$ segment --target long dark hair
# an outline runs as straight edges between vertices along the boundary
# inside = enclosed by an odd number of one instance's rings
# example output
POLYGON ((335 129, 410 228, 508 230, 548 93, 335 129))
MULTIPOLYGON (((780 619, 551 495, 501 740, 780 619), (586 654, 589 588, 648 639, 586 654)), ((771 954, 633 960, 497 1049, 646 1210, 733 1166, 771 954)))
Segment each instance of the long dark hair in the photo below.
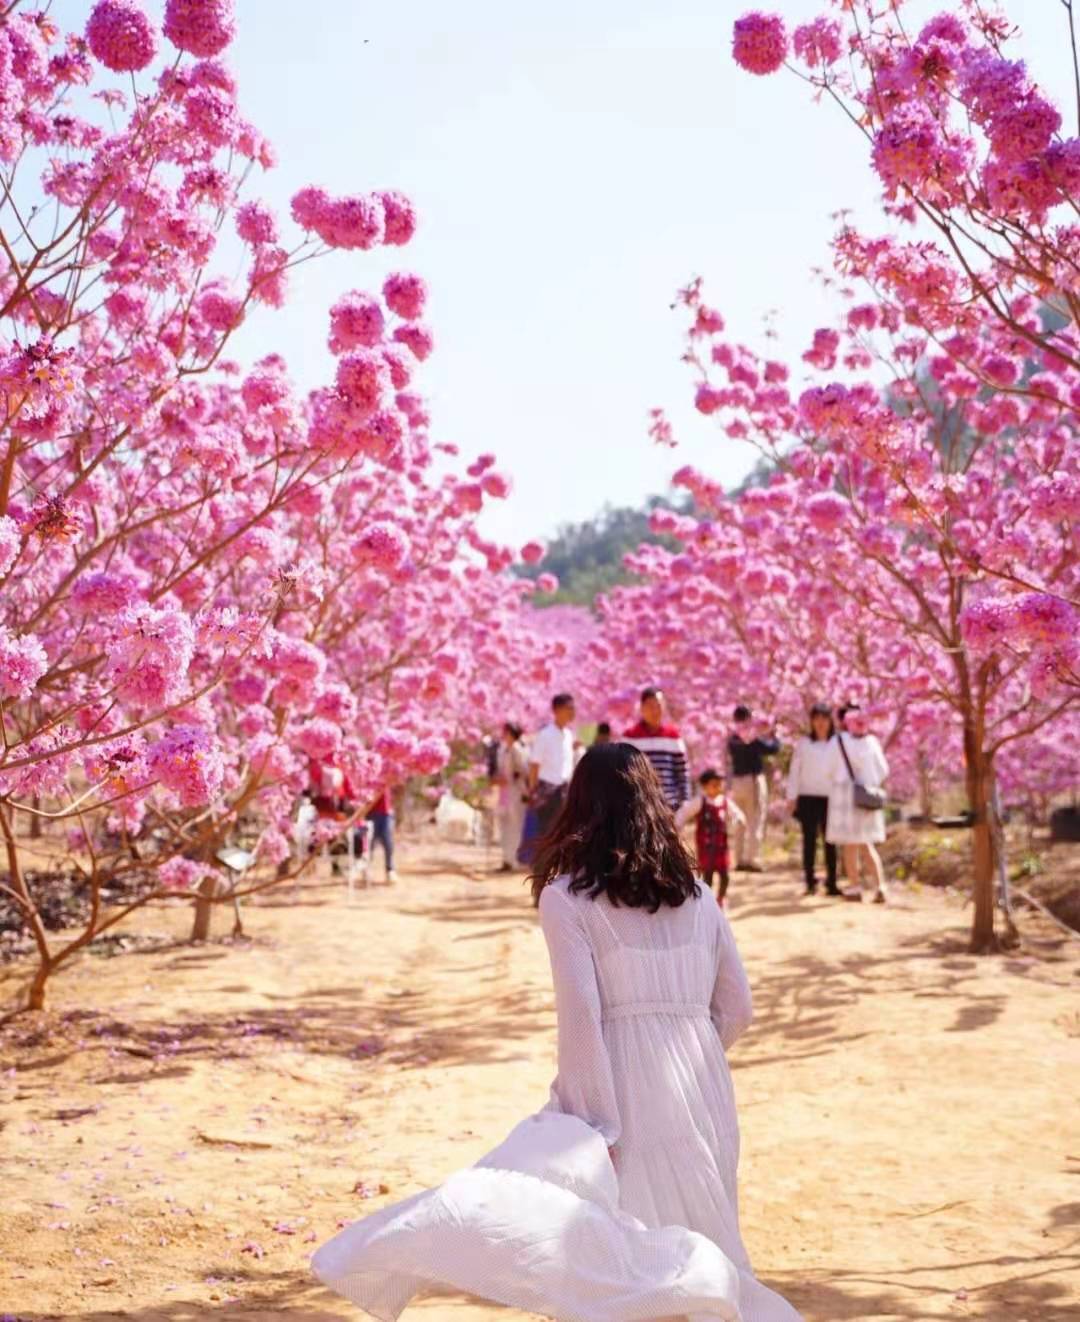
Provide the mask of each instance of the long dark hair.
POLYGON ((809 737, 811 741, 817 741, 818 737, 814 728, 814 717, 822 716, 828 719, 829 727, 826 739, 831 739, 835 734, 835 723, 832 710, 826 703, 816 703, 810 708, 809 717, 809 737))
POLYGON ((672 814, 649 759, 636 748, 626 743, 594 744, 583 756, 572 778, 564 806, 548 833, 539 843, 531 875, 533 897, 536 903, 546 885, 560 875, 569 874, 571 891, 587 891, 592 899, 604 893, 613 904, 644 908, 655 914, 662 904, 676 907, 699 894, 689 853, 679 837, 672 814))

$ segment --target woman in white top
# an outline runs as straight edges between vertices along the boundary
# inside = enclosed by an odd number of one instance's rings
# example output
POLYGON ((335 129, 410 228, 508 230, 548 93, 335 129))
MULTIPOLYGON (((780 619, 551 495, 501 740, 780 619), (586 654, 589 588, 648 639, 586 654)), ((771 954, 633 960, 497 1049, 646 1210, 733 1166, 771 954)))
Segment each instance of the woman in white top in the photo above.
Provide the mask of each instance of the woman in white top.
POLYGON ((803 864, 807 896, 816 893, 818 884, 815 869, 818 836, 824 839, 826 870, 826 894, 837 897, 843 895, 837 884, 838 855, 836 845, 829 842, 826 832, 829 799, 832 789, 836 751, 833 741, 835 732, 831 710, 828 706, 818 703, 811 708, 809 734, 800 739, 795 746, 789 770, 787 792, 793 816, 800 822, 803 844, 803 864))
POLYGON ((496 757, 495 783, 499 790, 498 809, 502 855, 501 872, 511 872, 515 869, 524 820, 527 788, 528 754, 522 741, 522 728, 508 721, 504 726, 496 757))
POLYGON ((848 880, 861 888, 847 893, 846 898, 857 900, 868 898, 877 903, 885 903, 886 899, 883 864, 875 845, 886 839, 885 816, 882 809, 867 810, 856 806, 854 791, 855 781, 868 788, 882 789, 889 774, 888 763, 878 738, 869 732, 867 718, 858 706, 854 705, 841 710, 843 728, 834 741, 835 753, 828 809, 827 840, 843 849, 844 865, 848 880))
POLYGON ((394 1318, 421 1287, 440 1282, 565 1322, 635 1322, 663 1318, 718 1318, 733 1322, 800 1322, 795 1309, 754 1277, 739 1231, 736 1178, 740 1142, 727 1051, 752 1019, 748 983, 724 912, 704 899, 649 760, 631 745, 616 743, 589 749, 575 773, 566 803, 535 864, 533 886, 551 959, 558 1024, 558 1069, 546 1109, 517 1127, 507 1141, 467 1172, 346 1229, 316 1254, 313 1265, 318 1276, 385 1322, 394 1318))

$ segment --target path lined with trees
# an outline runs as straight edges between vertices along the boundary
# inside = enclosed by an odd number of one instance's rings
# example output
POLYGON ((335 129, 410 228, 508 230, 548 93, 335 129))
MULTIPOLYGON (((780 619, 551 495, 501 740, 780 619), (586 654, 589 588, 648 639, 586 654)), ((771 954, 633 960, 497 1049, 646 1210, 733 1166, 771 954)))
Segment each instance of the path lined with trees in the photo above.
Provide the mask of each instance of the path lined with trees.
MULTIPOLYGON (((230 1317, 347 1319, 350 1308, 314 1288, 305 1257, 336 1225, 437 1180, 481 1154, 545 1097, 554 1062, 554 1018, 545 950, 523 887, 470 874, 472 852, 412 849, 403 890, 370 889, 347 907, 341 881, 305 883, 298 904, 270 895, 249 913, 250 944, 186 946, 185 909, 145 909, 133 922, 138 944, 124 956, 84 956, 57 987, 52 1032, 25 1015, 4 1029, 2 1082, 8 1162, 0 1255, 8 1266, 4 1306, 24 1322, 99 1322, 121 1316, 147 1322, 184 1322, 228 1303, 230 1317)), ((1037 954, 1006 962, 979 962, 964 953, 964 911, 934 891, 913 892, 885 911, 798 903, 794 874, 773 872, 737 884, 730 908, 754 987, 757 1021, 733 1054, 743 1133, 743 1226, 759 1271, 814 1322, 971 1317, 996 1322, 1063 1322, 1080 1306, 1074 1214, 1078 1157, 1060 1091, 1080 1052, 1075 944, 1036 924, 1026 933, 1037 954)), ((474 1302, 440 1299, 421 1305, 431 1319, 469 1321, 506 1315, 474 1302)))

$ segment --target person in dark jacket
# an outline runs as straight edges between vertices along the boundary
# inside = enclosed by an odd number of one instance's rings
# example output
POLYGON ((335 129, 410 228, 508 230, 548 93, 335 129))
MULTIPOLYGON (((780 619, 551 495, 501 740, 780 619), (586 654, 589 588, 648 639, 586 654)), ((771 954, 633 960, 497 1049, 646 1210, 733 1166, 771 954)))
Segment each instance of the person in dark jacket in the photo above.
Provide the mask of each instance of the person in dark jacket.
POLYGON ((731 791, 733 800, 746 818, 746 827, 736 832, 736 869, 754 872, 763 871, 759 858, 763 845, 768 799, 768 789, 765 771, 765 759, 779 752, 780 744, 774 734, 764 736, 754 732, 752 711, 741 703, 733 712, 733 730, 728 742, 728 751, 731 767, 731 791))

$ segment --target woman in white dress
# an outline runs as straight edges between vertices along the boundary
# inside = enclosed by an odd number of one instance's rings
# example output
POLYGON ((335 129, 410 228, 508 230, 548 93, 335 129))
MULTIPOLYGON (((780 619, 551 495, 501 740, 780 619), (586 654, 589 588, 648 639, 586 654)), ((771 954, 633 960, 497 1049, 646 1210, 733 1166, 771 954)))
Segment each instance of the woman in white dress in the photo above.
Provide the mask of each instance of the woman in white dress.
POLYGON ((590 748, 575 772, 563 810, 539 851, 532 880, 553 970, 558 1024, 558 1070, 546 1108, 517 1127, 500 1148, 440 1186, 348 1227, 317 1253, 313 1265, 319 1278, 387 1322, 421 1289, 438 1282, 569 1322, 644 1322, 648 1319, 722 1318, 732 1322, 800 1322, 794 1308, 755 1278, 739 1231, 737 1204, 738 1124, 726 1051, 751 1020, 751 991, 721 907, 705 901, 648 758, 627 744, 590 748))
POLYGON ((845 894, 847 899, 886 903, 886 896, 883 863, 875 846, 886 839, 885 813, 882 809, 869 810, 856 806, 854 786, 857 782, 869 789, 882 789, 889 774, 888 762, 879 741, 869 730, 866 715, 855 705, 841 710, 843 729, 835 737, 826 830, 826 840, 842 849, 846 876, 856 889, 845 894))

